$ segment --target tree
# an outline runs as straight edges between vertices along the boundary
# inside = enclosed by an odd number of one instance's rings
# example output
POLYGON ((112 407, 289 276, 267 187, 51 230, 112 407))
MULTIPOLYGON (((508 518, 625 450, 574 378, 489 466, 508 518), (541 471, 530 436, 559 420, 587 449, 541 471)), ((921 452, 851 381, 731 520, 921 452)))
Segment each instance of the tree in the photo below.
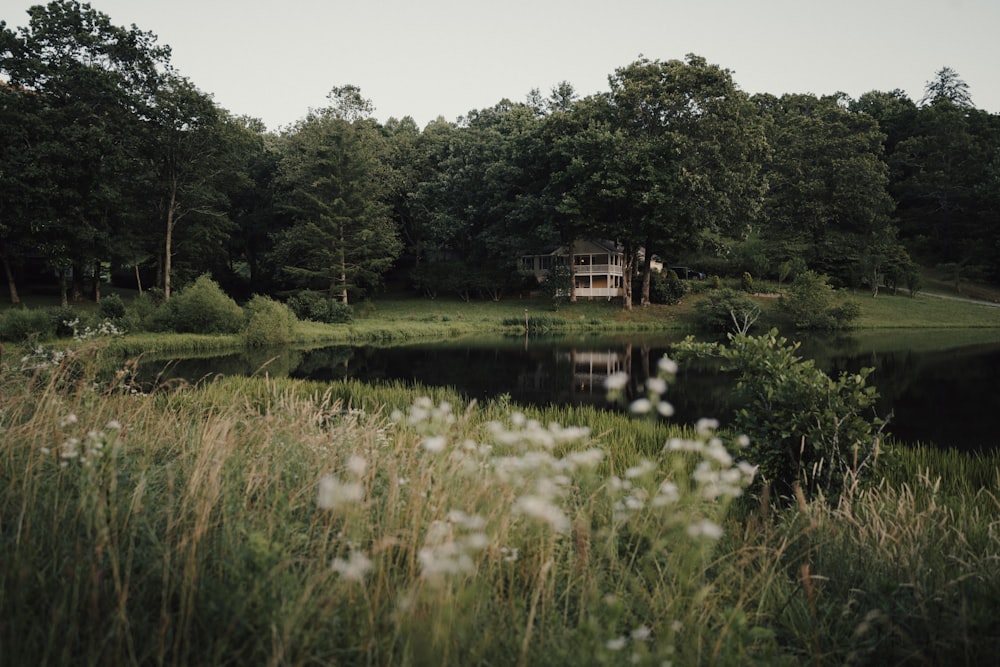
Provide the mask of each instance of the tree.
POLYGON ((72 269, 74 299, 82 298, 84 271, 112 255, 112 242, 123 218, 123 192, 131 175, 129 154, 138 125, 147 113, 162 72, 169 69, 170 48, 158 46, 154 34, 113 26, 107 16, 77 1, 61 0, 29 8, 29 25, 15 33, 1 26, 0 73, 14 90, 23 91, 18 111, 30 118, 32 131, 23 147, 33 166, 33 189, 45 192, 46 206, 34 211, 30 239, 21 239, 45 254, 50 266, 65 275, 72 269))
POLYGON ((867 115, 849 112, 841 96, 784 95, 780 98, 765 95, 754 98, 768 122, 768 134, 773 153, 765 168, 769 189, 765 205, 767 223, 762 233, 773 250, 772 258, 778 262, 797 256, 803 257, 810 269, 833 277, 842 284, 851 282, 862 273, 862 265, 872 267, 894 253, 895 233, 892 221, 893 202, 888 192, 888 168, 883 159, 883 135, 874 119, 867 115))
MULTIPOLYGON (((166 300, 171 297, 176 234, 179 223, 190 221, 188 236, 198 235, 197 246, 216 249, 215 256, 233 226, 227 215, 229 202, 225 192, 230 187, 225 181, 246 176, 239 162, 240 153, 236 148, 239 126, 218 109, 210 97, 199 91, 188 79, 178 76, 166 76, 156 92, 147 127, 147 140, 144 147, 151 166, 149 189, 154 195, 153 206, 160 225, 162 286, 166 300)), ((198 270, 207 268, 202 263, 198 270)))
POLYGON ((689 53, 685 60, 653 61, 643 58, 617 70, 609 79, 611 90, 609 98, 617 127, 624 133, 625 149, 637 159, 627 188, 635 201, 636 243, 644 248, 642 304, 649 304, 649 277, 653 255, 697 247, 705 231, 741 233, 757 215, 763 190, 758 173, 765 146, 763 128, 747 96, 736 88, 729 71, 708 63, 704 58, 689 53))
POLYGON ((401 244, 386 201, 382 139, 371 119, 352 116, 346 109, 336 106, 308 115, 282 137, 277 179, 280 201, 294 223, 280 235, 276 253, 286 275, 299 285, 323 288, 347 304, 351 290, 360 291, 374 287, 399 254, 401 244))
POLYGON ((973 108, 971 97, 968 84, 960 78, 957 72, 946 65, 936 72, 935 78, 925 83, 925 93, 920 102, 921 107, 942 100, 946 100, 961 108, 973 108))

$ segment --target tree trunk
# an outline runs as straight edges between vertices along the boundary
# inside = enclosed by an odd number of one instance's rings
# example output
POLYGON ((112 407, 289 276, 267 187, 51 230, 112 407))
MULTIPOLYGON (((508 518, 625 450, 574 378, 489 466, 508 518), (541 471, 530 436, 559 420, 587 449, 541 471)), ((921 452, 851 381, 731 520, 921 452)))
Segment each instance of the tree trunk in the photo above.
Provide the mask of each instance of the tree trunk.
POLYGON ((575 239, 569 241, 568 250, 569 282, 569 302, 574 304, 577 300, 576 291, 576 282, 575 245, 575 239))
POLYGON ((5 276, 7 281, 10 303, 13 305, 19 305, 21 302, 17 288, 15 279, 12 268, 8 259, 5 254, 0 254, 0 261, 3 265, 5 276))
POLYGON ((58 273, 59 273, 60 301, 62 307, 67 307, 69 304, 66 271, 65 267, 60 267, 58 273))
POLYGON ((72 286, 70 298, 73 303, 78 303, 83 301, 84 297, 84 286, 83 269, 82 265, 78 263, 74 263, 72 267, 72 286))
POLYGON ((100 287, 101 275, 101 264, 99 261, 95 261, 94 266, 94 278, 92 294, 93 301, 98 304, 100 303, 101 293, 100 287))
POLYGON ((171 296, 171 277, 172 235, 175 223, 176 187, 171 188, 170 201, 166 213, 166 233, 164 250, 163 269, 163 281, 164 299, 168 301, 171 296))
POLYGON ((641 307, 647 307, 651 304, 650 294, 652 254, 650 250, 651 244, 647 242, 644 254, 642 273, 643 271, 643 277, 641 289, 641 307))
POLYGON ((632 307, 632 275, 634 263, 634 253, 630 247, 626 244, 623 255, 623 310, 627 311, 631 311, 632 307))
POLYGON ((345 241, 343 229, 343 225, 340 226, 340 250, 339 254, 340 260, 340 282, 342 289, 342 303, 348 304, 347 274, 346 261, 345 241))

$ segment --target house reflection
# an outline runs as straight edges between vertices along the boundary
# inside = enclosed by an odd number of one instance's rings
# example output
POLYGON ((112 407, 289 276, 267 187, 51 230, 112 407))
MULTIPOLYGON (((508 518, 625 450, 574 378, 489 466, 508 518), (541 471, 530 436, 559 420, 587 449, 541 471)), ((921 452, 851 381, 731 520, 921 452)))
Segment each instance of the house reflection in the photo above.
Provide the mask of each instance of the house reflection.
POLYGON ((553 402, 602 405, 607 402, 606 379, 617 373, 632 373, 632 346, 627 345, 620 348, 609 348, 601 350, 587 349, 549 350, 552 354, 548 359, 538 358, 530 369, 525 368, 518 376, 518 393, 543 393, 549 396, 553 402))

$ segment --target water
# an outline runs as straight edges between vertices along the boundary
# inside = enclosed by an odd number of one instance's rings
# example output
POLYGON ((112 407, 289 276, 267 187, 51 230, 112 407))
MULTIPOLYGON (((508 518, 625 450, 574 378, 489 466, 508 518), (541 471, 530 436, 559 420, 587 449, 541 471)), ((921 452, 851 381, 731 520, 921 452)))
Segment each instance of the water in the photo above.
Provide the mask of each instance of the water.
MULTIPOLYGON (((506 394, 518 404, 590 404, 608 407, 603 381, 610 373, 625 371, 632 377, 628 391, 637 396, 643 380, 656 372, 656 364, 677 338, 663 335, 606 337, 593 335, 543 338, 465 338, 453 341, 384 347, 333 346, 309 351, 259 351, 254 353, 178 360, 164 369, 164 362, 147 362, 146 369, 193 382, 216 374, 251 374, 258 372, 324 381, 354 378, 366 381, 396 380, 435 386, 451 386, 468 397, 484 401, 506 394)), ((879 388, 878 417, 891 416, 889 431, 899 441, 932 443, 966 450, 991 449, 1000 444, 993 416, 1000 415, 1000 331, 925 331, 838 337, 813 337, 805 340, 799 352, 833 375, 866 367, 876 368, 868 382, 879 388)), ((701 417, 715 417, 725 422, 735 408, 732 390, 734 379, 705 364, 685 364, 666 396, 676 408, 675 420, 688 424, 701 417)))

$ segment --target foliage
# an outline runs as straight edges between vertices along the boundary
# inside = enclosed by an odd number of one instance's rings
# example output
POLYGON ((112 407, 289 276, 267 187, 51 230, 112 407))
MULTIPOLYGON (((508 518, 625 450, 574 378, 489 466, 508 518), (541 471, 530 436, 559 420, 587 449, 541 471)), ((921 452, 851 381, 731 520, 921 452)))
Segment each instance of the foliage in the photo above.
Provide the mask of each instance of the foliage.
POLYGON ((558 264, 550 268, 540 286, 542 295, 552 303, 552 307, 557 310, 563 304, 569 300, 572 290, 572 283, 573 277, 570 268, 564 264, 558 264))
POLYGON ((746 271, 742 273, 740 282, 741 290, 746 293, 751 294, 755 292, 753 279, 751 274, 746 271))
POLYGON ((102 297, 99 308, 99 312, 101 317, 114 320, 119 320, 125 317, 126 311, 125 303, 119 295, 115 294, 111 294, 102 297))
POLYGON ((204 274, 182 290, 165 304, 171 326, 178 333, 236 333, 242 328, 244 321, 243 311, 233 299, 224 293, 217 283, 204 274))
POLYGON ((15 342, 19 343, 35 339, 43 340, 55 336, 55 323, 50 316, 50 313, 43 309, 31 309, 23 307, 8 308, 0 313, 0 341, 15 342))
POLYGON ((380 389, 235 378, 151 396, 137 394, 127 382, 78 375, 26 390, 22 371, 5 368, 0 400, 6 446, 0 453, 0 506, 14 533, 0 544, 4 656, 15 664, 93 664, 308 663, 339 662, 385 664, 567 664, 637 655, 657 664, 677 655, 769 658, 778 652, 773 633, 752 627, 732 627, 733 641, 717 647, 718 626, 729 624, 730 604, 705 605, 705 594, 731 575, 719 572, 716 552, 728 508, 753 472, 733 460, 713 433, 677 435, 668 447, 619 459, 583 426, 560 426, 499 405, 478 408, 420 395, 399 409, 374 399, 380 389), (61 647, 42 640, 53 632, 66 639, 61 647), (341 393, 363 395, 350 404, 334 397, 341 393), (49 562, 73 562, 71 569, 44 567, 49 562), (170 628, 174 641, 160 641, 163 627, 170 628))
POLYGON ((48 315, 51 320, 55 335, 60 338, 68 338, 73 336, 75 332, 75 326, 74 322, 78 322, 78 311, 69 306, 60 306, 47 309, 48 315))
POLYGON ((301 319, 331 324, 349 323, 353 318, 353 310, 352 306, 330 296, 326 293, 312 290, 302 290, 291 296, 288 300, 288 305, 296 316, 301 319))
POLYGON ((673 305, 679 303, 688 292, 688 285, 677 276, 676 272, 672 270, 665 271, 652 271, 650 275, 650 302, 655 303, 673 305))
POLYGON ((733 427, 748 438, 747 459, 759 467, 762 480, 787 500, 795 486, 800 486, 810 496, 821 493, 827 496, 836 495, 863 484, 870 478, 878 457, 883 421, 868 416, 878 396, 876 388, 867 386, 870 367, 855 374, 844 372, 835 380, 816 367, 813 360, 805 360, 795 354, 800 344, 790 344, 773 330, 758 337, 730 333, 727 343, 697 343, 690 337, 675 347, 674 353, 681 361, 686 356, 710 356, 722 359, 724 371, 736 372, 736 389, 745 401, 745 406, 737 410, 733 427))
POLYGON ((747 333, 757 321, 761 312, 760 307, 742 292, 727 288, 720 288, 709 292, 706 296, 695 303, 695 309, 698 316, 698 326, 708 331, 721 332, 747 333))
POLYGON ((296 316, 288 306, 265 296, 255 295, 248 304, 246 308, 246 322, 241 334, 245 345, 252 347, 289 344, 293 340, 296 321, 296 316))
POLYGON ((849 299, 838 298, 833 288, 824 277, 811 270, 807 270, 798 274, 779 300, 779 306, 790 319, 793 325, 799 329, 819 329, 830 330, 846 328, 860 316, 860 306, 849 299))

